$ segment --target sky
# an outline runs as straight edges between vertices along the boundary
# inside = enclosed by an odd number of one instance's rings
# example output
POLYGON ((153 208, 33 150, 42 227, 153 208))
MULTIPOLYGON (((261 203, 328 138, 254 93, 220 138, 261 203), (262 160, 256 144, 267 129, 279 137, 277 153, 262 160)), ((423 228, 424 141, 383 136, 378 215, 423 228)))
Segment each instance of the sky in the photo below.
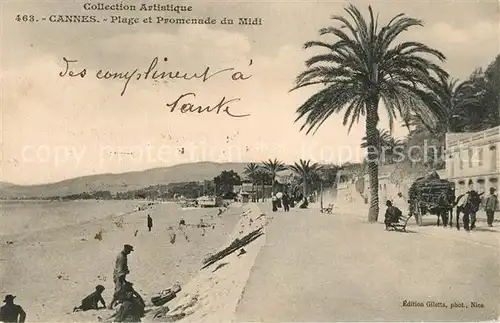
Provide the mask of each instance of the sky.
MULTIPOLYGON (((295 122, 297 108, 317 89, 313 88, 290 92, 296 76, 305 69, 304 60, 318 52, 302 49, 305 41, 320 39, 318 29, 332 25, 331 15, 343 15, 345 6, 354 2, 366 15, 369 4, 377 12, 381 23, 385 23, 396 14, 403 13, 423 20, 426 26, 407 31, 398 41, 417 40, 442 51, 448 58, 443 66, 454 78, 465 79, 475 68, 487 66, 499 52, 499 6, 497 1, 380 1, 376 2, 320 1, 199 1, 170 3, 193 6, 191 12, 98 11, 84 10, 84 4, 113 4, 119 1, 0 1, 1 7, 1 151, 0 181, 22 184, 48 183, 84 175, 136 171, 188 162, 208 161, 223 162, 255 162, 277 158, 289 164, 301 159, 338 163, 361 160, 363 153, 360 145, 364 132, 364 119, 349 132, 342 124, 342 115, 333 115, 314 136, 300 131, 301 121, 295 122), (155 17, 234 19, 241 17, 262 18, 262 26, 221 25, 186 25, 142 23, 148 16, 155 17), (156 70, 200 74, 209 66, 212 73, 224 70, 206 81, 196 80, 155 81, 142 78, 155 57, 159 57, 156 70), (182 103, 215 107, 224 97, 231 114, 250 116, 235 118, 225 113, 180 113, 182 103), (102 23, 50 23, 51 15, 95 15, 102 23), (99 79, 106 71, 132 73, 135 69, 142 79, 130 79, 123 96, 124 80, 99 79), (138 24, 111 23, 111 16, 140 18, 138 24), (77 62, 68 63, 75 74, 86 69, 85 77, 68 77, 64 59, 77 62), (16 15, 33 15, 38 22, 16 21, 16 15), (232 80, 232 73, 239 73, 248 80, 232 80), (172 113, 171 106, 177 99, 178 107, 172 113)), ((406 130, 398 125, 393 132, 396 137, 406 136, 406 130)), ((123 4, 154 3, 150 1, 122 1, 123 4)), ((387 128, 386 114, 382 113, 381 128, 387 128)))

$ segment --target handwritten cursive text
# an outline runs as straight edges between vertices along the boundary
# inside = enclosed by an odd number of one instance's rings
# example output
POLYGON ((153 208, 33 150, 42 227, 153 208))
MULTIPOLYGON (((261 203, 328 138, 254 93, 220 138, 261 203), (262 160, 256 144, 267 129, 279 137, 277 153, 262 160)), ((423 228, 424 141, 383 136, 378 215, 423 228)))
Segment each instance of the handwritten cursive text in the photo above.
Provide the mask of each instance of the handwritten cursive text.
MULTIPOLYGON (((253 75, 248 75, 231 67, 220 69, 215 69, 209 66, 206 67, 197 72, 188 72, 176 69, 165 71, 160 70, 157 68, 159 61, 159 57, 154 57, 146 70, 141 71, 137 68, 126 71, 113 71, 109 69, 99 69, 96 73, 95 77, 100 80, 120 80, 124 82, 120 95, 123 96, 126 92, 131 81, 134 80, 138 81, 145 80, 162 81, 173 80, 187 81, 196 80, 205 83, 216 76, 224 74, 228 76, 230 81, 245 81, 251 78, 253 75)), ((63 58, 65 65, 65 70, 59 73, 59 77, 79 77, 84 78, 87 74, 87 70, 84 68, 78 71, 73 68, 72 64, 79 62, 76 60, 70 60, 64 57, 63 58)), ((168 58, 164 56, 163 61, 167 62, 168 58)), ((250 60, 249 67, 254 62, 250 60)))
POLYGON ((196 105, 190 102, 181 103, 181 99, 182 100, 190 96, 196 97, 195 93, 190 92, 181 95, 174 101, 165 105, 171 108, 169 112, 175 112, 176 110, 182 113, 198 113, 198 114, 215 112, 216 114, 225 113, 231 117, 237 118, 242 117, 246 117, 251 114, 237 115, 230 112, 230 106, 227 105, 232 102, 236 102, 242 100, 239 98, 235 98, 227 100, 224 96, 216 105, 212 106, 209 105, 205 106, 200 105, 196 105))

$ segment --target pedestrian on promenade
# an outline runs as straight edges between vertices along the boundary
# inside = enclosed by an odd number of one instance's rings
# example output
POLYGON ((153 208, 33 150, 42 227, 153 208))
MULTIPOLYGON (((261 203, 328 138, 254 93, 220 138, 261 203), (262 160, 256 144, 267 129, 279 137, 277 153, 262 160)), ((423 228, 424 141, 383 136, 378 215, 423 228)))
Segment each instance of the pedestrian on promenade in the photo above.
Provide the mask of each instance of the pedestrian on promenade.
POLYGON ((495 212, 498 208, 499 202, 497 196, 494 191, 496 191, 494 187, 490 187, 490 194, 487 198, 485 204, 485 209, 487 217, 487 222, 489 227, 493 227, 494 215, 495 212))
POLYGON ((290 203, 289 198, 286 192, 284 192, 282 198, 284 211, 287 212, 290 210, 290 205, 289 205, 290 203))
POLYGON ((390 229, 392 224, 397 223, 398 223, 400 218, 402 215, 402 213, 400 209, 394 206, 390 200, 387 200, 386 203, 387 208, 385 214, 385 218, 384 222, 386 226, 386 230, 390 229))
POLYGON ((272 203, 272 211, 275 212, 277 211, 277 198, 275 194, 273 194, 271 199, 272 203))
POLYGON ((280 208, 282 208, 282 198, 283 194, 280 192, 279 191, 276 195, 277 200, 276 201, 278 210, 280 208))
MULTIPOLYGON (((468 198, 466 203, 465 210, 466 215, 468 215, 467 220, 470 220, 470 230, 473 230, 475 228, 476 218, 476 214, 479 209, 481 201, 478 193, 473 187, 470 181, 469 184, 470 188, 468 192, 468 198)), ((464 226, 466 226, 466 230, 468 230, 467 226, 464 223, 464 226)), ((465 215, 464 217, 464 221, 465 223, 465 215)))

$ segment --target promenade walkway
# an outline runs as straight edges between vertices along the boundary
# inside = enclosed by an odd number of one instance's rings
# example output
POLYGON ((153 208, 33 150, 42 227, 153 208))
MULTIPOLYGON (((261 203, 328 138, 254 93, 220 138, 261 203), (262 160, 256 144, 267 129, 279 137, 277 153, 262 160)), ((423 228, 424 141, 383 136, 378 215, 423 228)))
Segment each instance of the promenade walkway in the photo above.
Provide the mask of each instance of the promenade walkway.
POLYGON ((499 233, 494 230, 469 233, 447 228, 423 227, 411 226, 408 233, 386 232, 381 224, 370 224, 365 222, 366 212, 355 214, 357 210, 346 212, 336 209, 333 215, 324 215, 313 209, 305 210, 295 209, 288 213, 266 212, 275 217, 268 229, 266 242, 257 259, 237 310, 236 321, 422 321, 450 320, 469 321, 498 319, 500 302, 499 233), (403 306, 405 301, 423 303, 424 307, 403 306), (440 302, 446 304, 446 308, 426 307, 428 301, 435 305, 440 302), (472 308, 471 301, 483 304, 485 308, 472 308), (454 302, 463 303, 463 308, 450 308, 454 302))

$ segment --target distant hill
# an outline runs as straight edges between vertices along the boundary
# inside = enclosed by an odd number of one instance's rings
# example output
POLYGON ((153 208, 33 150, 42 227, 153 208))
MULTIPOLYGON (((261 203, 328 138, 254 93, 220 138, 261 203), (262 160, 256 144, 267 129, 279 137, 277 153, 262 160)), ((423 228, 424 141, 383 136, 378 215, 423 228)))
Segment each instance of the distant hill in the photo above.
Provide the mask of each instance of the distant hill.
POLYGON ((247 163, 225 163, 199 162, 197 163, 181 164, 169 167, 155 168, 149 170, 116 174, 103 174, 79 177, 54 183, 37 185, 18 185, 4 182, 0 184, 0 198, 4 199, 8 198, 31 197, 45 197, 64 196, 86 192, 99 191, 109 191, 113 193, 137 189, 153 185, 195 181, 210 180, 221 173, 224 170, 233 170, 241 175, 247 163))

